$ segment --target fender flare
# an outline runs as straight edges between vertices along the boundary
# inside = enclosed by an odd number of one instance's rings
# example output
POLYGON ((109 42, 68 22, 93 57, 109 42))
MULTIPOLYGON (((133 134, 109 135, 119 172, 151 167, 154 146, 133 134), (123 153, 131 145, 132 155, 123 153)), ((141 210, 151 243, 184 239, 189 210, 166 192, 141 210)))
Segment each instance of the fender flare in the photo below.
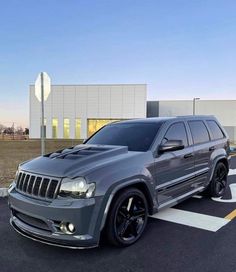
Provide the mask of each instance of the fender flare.
POLYGON ((113 199, 117 192, 130 186, 138 184, 142 184, 146 186, 147 188, 147 190, 151 197, 150 189, 149 188, 145 182, 145 181, 138 179, 133 179, 124 183, 118 184, 120 185, 115 186, 111 192, 107 201, 106 204, 103 215, 101 222, 100 229, 100 231, 104 228, 108 213, 113 199))
POLYGON ((220 162, 218 161, 225 160, 227 163, 227 170, 229 170, 229 164, 228 160, 226 156, 221 156, 217 158, 214 162, 214 164, 213 164, 211 173, 209 181, 211 181, 215 170, 216 165, 220 162))

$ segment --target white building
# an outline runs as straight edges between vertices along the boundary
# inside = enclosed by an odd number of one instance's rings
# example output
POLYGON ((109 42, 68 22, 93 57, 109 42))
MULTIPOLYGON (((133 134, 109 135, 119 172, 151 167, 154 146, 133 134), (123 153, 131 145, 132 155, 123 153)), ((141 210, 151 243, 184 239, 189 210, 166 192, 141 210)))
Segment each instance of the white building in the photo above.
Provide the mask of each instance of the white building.
MULTIPOLYGON (((195 115, 215 115, 220 122, 227 132, 232 142, 236 142, 236 100, 195 100, 195 115)), ((192 115, 194 110, 193 100, 166 100, 162 101, 149 101, 147 108, 147 117, 158 116, 175 116, 188 115, 192 115)))
MULTIPOLYGON (((89 136, 102 126, 112 121, 119 120, 137 118, 142 118, 146 117, 146 103, 147 89, 145 84, 121 84, 117 85, 52 85, 50 94, 45 104, 45 112, 46 138, 52 138, 83 139, 89 136)), ((40 138, 41 109, 40 104, 35 95, 34 85, 30 85, 30 138, 40 138)))

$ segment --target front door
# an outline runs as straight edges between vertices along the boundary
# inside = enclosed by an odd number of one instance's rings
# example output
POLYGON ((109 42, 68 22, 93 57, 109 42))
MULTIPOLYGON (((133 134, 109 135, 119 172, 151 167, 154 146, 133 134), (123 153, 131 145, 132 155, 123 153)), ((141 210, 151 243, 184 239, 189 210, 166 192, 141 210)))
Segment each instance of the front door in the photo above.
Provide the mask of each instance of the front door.
POLYGON ((193 147, 189 145, 188 136, 187 137, 186 127, 184 122, 177 122, 170 125, 165 134, 162 140, 162 144, 169 140, 182 140, 184 145, 184 149, 175 151, 169 151, 159 155, 155 160, 156 174, 156 189, 158 196, 158 201, 160 206, 165 203, 170 201, 179 196, 194 190, 194 177, 195 173, 194 164, 194 158, 193 147))

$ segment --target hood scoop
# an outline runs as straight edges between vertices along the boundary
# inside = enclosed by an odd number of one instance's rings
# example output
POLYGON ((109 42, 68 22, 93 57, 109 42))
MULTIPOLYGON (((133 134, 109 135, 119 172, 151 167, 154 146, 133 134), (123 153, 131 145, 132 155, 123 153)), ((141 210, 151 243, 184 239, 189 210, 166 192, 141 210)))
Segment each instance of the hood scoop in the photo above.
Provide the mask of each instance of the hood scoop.
POLYGON ((64 149, 51 153, 45 155, 43 156, 52 159, 64 159, 75 160, 85 158, 92 157, 103 154, 103 155, 107 154, 112 155, 117 155, 119 154, 128 152, 128 148, 124 146, 116 146, 96 145, 88 145, 82 144, 84 145, 77 145, 77 146, 64 149))

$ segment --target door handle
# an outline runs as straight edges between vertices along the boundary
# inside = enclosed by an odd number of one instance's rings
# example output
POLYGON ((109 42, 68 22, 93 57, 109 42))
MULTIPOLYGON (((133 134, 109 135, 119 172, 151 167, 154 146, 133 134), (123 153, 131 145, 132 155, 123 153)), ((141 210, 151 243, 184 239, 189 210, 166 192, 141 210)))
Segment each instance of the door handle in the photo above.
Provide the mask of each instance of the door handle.
POLYGON ((184 158, 188 158, 193 157, 193 153, 187 153, 189 154, 185 154, 184 157, 184 158))
POLYGON ((215 146, 213 146, 209 148, 209 151, 214 151, 215 150, 215 146))

